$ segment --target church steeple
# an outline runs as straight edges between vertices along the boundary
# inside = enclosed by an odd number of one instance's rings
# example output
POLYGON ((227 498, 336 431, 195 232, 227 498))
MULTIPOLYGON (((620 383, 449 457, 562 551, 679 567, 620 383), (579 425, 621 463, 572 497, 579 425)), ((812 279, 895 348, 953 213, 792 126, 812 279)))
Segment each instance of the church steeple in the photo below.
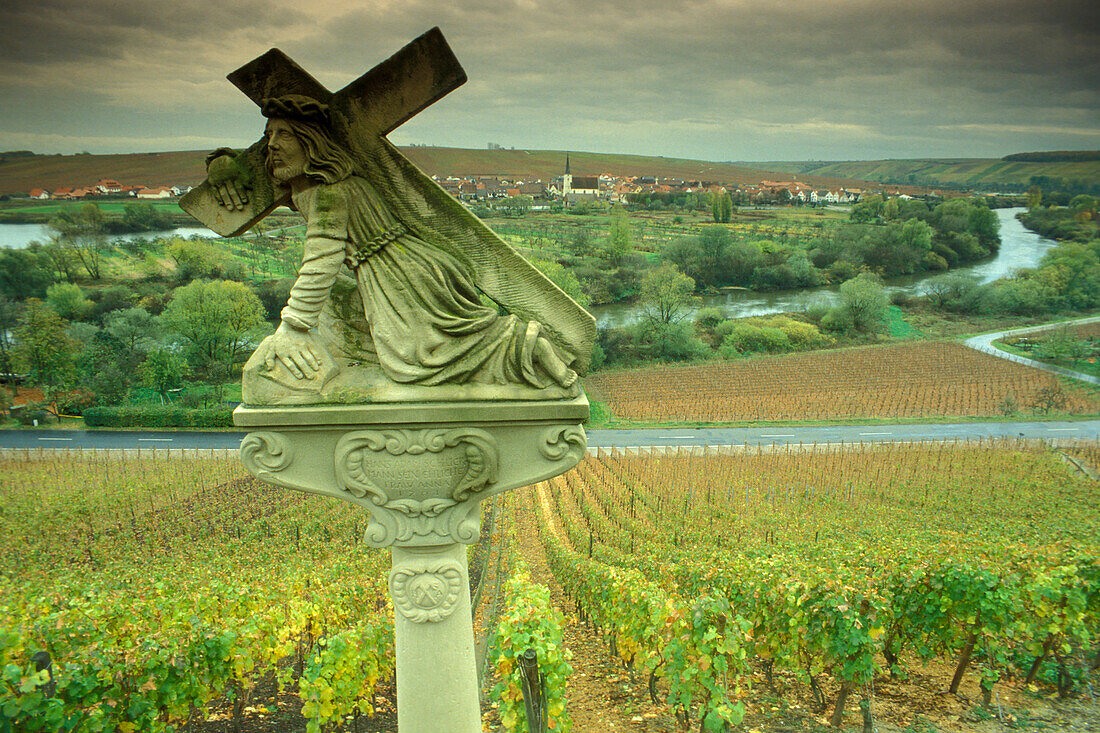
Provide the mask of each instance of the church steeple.
POLYGON ((570 169, 569 156, 567 152, 565 167, 565 173, 568 174, 570 173, 570 169))

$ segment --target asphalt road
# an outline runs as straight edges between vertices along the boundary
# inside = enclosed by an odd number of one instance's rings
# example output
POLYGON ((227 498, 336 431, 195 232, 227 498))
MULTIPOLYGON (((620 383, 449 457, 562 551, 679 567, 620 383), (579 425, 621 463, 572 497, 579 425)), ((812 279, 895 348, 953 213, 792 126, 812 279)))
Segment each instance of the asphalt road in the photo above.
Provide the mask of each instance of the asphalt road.
MULTIPOLYGON (((672 428, 588 431, 589 447, 717 446, 816 443, 889 442, 923 440, 939 441, 972 440, 1006 437, 1100 440, 1100 420, 1082 421, 896 424, 886 425, 857 425, 814 427, 777 426, 738 428, 672 428)), ((237 449, 244 433, 231 432, 79 431, 57 430, 0 430, 0 448, 35 449, 237 449)))

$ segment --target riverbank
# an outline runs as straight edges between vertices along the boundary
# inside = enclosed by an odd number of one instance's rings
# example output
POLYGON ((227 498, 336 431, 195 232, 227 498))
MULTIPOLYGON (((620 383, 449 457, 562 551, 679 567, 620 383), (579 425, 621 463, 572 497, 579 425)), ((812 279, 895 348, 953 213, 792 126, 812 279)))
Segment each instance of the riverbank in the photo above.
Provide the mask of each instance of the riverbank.
MULTIPOLYGON (((833 306, 839 301, 839 284, 820 287, 764 292, 738 288, 699 296, 694 304, 687 309, 689 319, 701 309, 716 308, 728 319, 783 313, 800 313, 815 308, 833 306)), ((1041 236, 1025 228, 1017 216, 1024 208, 1003 208, 994 210, 1000 227, 1001 246, 994 256, 981 261, 953 268, 951 272, 973 277, 980 285, 1011 276, 1022 270, 1036 267, 1048 251, 1057 245, 1056 241, 1041 236)), ((590 306, 600 328, 617 328, 631 325, 641 319, 641 308, 638 303, 624 303, 590 306)), ((884 284, 889 295, 902 294, 915 298, 928 293, 928 281, 942 272, 926 272, 919 274, 885 279, 884 284)))

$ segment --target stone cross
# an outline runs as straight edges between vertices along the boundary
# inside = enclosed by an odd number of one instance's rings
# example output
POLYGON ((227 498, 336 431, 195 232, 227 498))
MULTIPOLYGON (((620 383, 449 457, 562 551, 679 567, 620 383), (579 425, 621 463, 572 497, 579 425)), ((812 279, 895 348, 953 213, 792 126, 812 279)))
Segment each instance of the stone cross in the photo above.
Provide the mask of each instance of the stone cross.
MULTIPOLYGON (((259 105, 264 98, 293 94, 306 95, 329 105, 333 136, 353 157, 374 186, 389 190, 402 209, 393 213, 402 221, 421 220, 440 233, 469 261, 476 287, 510 313, 543 325, 580 375, 585 373, 596 334, 595 320, 543 275, 407 159, 384 135, 465 82, 467 77, 438 28, 433 28, 338 92, 332 93, 283 53, 275 48, 230 74, 227 78, 259 105)), ((252 186, 246 208, 235 210, 220 206, 208 180, 182 198, 179 206, 223 237, 240 235, 289 199, 289 192, 273 184, 265 169, 266 142, 263 138, 237 157, 237 163, 249 171, 252 186)))
MULTIPOLYGON (((479 733, 481 729, 466 550, 480 535, 480 502, 494 495, 550 478, 573 468, 585 454, 589 405, 584 395, 552 397, 539 389, 527 399, 500 396, 477 399, 464 391, 448 402, 429 386, 424 393, 398 401, 376 399, 318 404, 245 403, 234 411, 234 424, 249 430, 239 451, 245 467, 263 482, 339 499, 371 512, 364 540, 374 547, 393 547, 389 589, 394 602, 399 731, 403 733, 479 733)), ((253 102, 294 93, 328 104, 334 139, 346 149, 372 187, 385 190, 385 200, 403 226, 425 225, 468 257, 476 286, 515 315, 540 322, 583 372, 595 335, 594 319, 419 170, 385 139, 385 134, 467 80, 438 29, 433 29, 340 91, 332 94, 279 50, 271 50, 228 76, 253 102)), ((288 199, 287 191, 274 185, 264 167, 266 141, 262 140, 235 158, 250 173, 252 189, 243 211, 220 206, 208 181, 181 199, 181 207, 223 236, 242 233, 288 199)))
MULTIPOLYGON (((438 28, 434 27, 339 91, 332 93, 279 49, 272 49, 228 75, 228 79, 259 106, 265 98, 294 94, 307 96, 329 105, 335 137, 351 150, 369 149, 372 142, 365 138, 383 136, 467 81, 464 71, 438 28)), ((232 211, 218 205, 208 180, 181 200, 180 206, 221 236, 236 236, 248 230, 277 207, 289 203, 289 191, 275 186, 268 176, 264 166, 265 141, 261 139, 245 152, 244 157, 253 181, 249 204, 243 211, 232 211)))

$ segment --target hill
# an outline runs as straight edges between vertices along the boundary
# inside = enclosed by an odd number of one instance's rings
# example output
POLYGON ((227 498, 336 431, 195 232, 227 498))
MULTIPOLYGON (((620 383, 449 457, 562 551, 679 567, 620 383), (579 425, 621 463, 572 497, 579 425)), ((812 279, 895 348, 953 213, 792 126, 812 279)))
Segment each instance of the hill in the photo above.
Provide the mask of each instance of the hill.
POLYGON ((1080 182, 1083 186, 1100 186, 1100 156, 1092 151, 1074 151, 1072 156, 1064 151, 1048 153, 1027 153, 1007 156, 1001 159, 985 158, 945 159, 907 159, 860 161, 816 161, 744 163, 767 169, 805 176, 844 177, 896 184, 938 187, 1024 189, 1035 175, 1080 182))
MULTIPOLYGON (((34 188, 55 189, 62 186, 88 186, 103 178, 110 178, 127 185, 157 185, 196 184, 204 178, 206 151, 186 151, 154 153, 103 155, 32 155, 19 151, 14 153, 0 153, 0 193, 25 193, 34 188)), ((563 172, 566 151, 470 149, 416 146, 403 148, 403 152, 424 171, 432 175, 498 175, 550 179, 563 172)), ((778 170, 699 160, 631 155, 569 152, 572 173, 582 175, 653 176, 712 181, 734 184, 781 178, 785 175, 778 170)), ((866 182, 832 174, 800 176, 804 183, 819 187, 860 186, 866 182)))

